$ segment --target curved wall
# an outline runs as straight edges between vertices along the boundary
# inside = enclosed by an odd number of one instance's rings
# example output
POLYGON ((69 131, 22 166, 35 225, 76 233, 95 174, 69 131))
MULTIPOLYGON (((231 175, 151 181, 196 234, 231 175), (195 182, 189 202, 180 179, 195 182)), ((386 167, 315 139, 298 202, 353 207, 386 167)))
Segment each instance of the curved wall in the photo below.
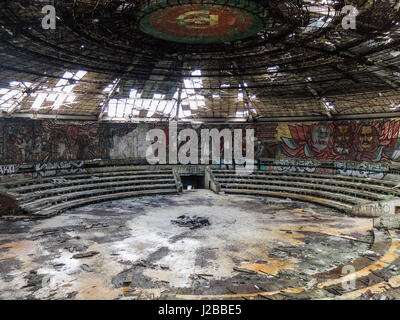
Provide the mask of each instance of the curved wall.
MULTIPOLYGON (((193 125, 180 123, 177 129, 192 128, 198 132, 202 129, 255 129, 255 158, 286 159, 302 159, 367 162, 378 163, 395 163, 400 162, 400 142, 399 138, 400 120, 396 119, 347 121, 335 122, 276 122, 253 124, 209 124, 193 125)), ((146 133, 151 129, 157 128, 163 130, 166 134, 168 147, 168 135, 169 129, 167 123, 126 123, 38 120, 4 119, 0 121, 0 163, 5 164, 40 163, 81 160, 106 159, 143 159, 148 145, 146 141, 146 133)))

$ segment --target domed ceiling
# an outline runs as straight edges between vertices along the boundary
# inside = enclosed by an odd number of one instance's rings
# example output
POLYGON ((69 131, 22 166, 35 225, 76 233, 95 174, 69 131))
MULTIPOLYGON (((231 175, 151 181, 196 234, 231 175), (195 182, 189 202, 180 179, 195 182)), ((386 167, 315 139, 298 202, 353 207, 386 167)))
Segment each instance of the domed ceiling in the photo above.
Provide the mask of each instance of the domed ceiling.
POLYGON ((337 117, 400 112, 400 46, 400 0, 376 1, 306 0, 271 1, 223 0, 69 0, 57 1, 14 0, 0 2, 0 107, 3 117, 51 117, 126 121, 171 119, 204 120, 211 119, 255 121, 261 119, 317 116, 329 119, 337 117), (55 7, 55 29, 42 27, 51 12, 42 9, 47 3, 55 7), (356 10, 354 29, 345 25, 351 13, 345 5, 352 5, 356 10))

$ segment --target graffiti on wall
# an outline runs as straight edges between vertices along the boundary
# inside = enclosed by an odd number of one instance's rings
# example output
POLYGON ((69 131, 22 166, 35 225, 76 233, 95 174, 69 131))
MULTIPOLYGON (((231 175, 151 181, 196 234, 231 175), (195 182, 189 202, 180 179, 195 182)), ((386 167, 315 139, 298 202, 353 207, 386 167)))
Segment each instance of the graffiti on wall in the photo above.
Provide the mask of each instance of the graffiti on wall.
POLYGON ((274 166, 277 171, 290 172, 312 173, 316 172, 316 167, 312 160, 308 160, 286 159, 282 159, 284 160, 275 160, 274 162, 274 166))
POLYGON ((271 166, 264 166, 262 170, 268 170, 286 172, 311 173, 326 174, 337 174, 347 176, 364 178, 383 179, 389 171, 389 165, 386 163, 364 162, 342 161, 333 161, 333 168, 326 168, 322 162, 317 160, 281 159, 282 160, 276 159, 271 166))
POLYGON ((348 176, 364 178, 383 179, 386 175, 389 170, 388 164, 382 163, 370 163, 364 162, 360 163, 354 162, 335 161, 334 164, 336 170, 336 173, 341 175, 348 176))
POLYGON ((3 165, 1 166, 0 167, 0 175, 6 175, 15 173, 16 171, 15 165, 3 165))
POLYGON ((281 150, 285 156, 296 158, 325 159, 330 160, 347 160, 362 161, 379 162, 400 161, 400 147, 399 136, 400 120, 391 120, 387 121, 351 122, 322 123, 287 125, 290 136, 281 136, 281 150))
POLYGON ((84 161, 66 161, 62 162, 56 163, 51 163, 35 164, 35 171, 33 175, 34 178, 39 177, 46 177, 60 175, 78 174, 87 173, 87 169, 84 168, 84 161))

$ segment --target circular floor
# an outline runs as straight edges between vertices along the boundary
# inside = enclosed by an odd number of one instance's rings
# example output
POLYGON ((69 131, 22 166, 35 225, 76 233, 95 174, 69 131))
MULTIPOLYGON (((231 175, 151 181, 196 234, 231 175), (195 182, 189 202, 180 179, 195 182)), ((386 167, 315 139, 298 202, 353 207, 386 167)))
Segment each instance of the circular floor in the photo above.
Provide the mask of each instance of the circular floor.
POLYGON ((40 221, 0 221, 0 299, 34 298, 43 299, 164 299, 206 298, 281 299, 358 298, 367 291, 382 293, 389 289, 394 297, 400 282, 398 271, 398 257, 400 248, 396 233, 373 230, 372 219, 348 217, 334 210, 307 203, 283 199, 230 195, 217 195, 204 189, 179 195, 136 198, 97 204, 73 210, 56 217, 40 221), (171 223, 182 215, 207 218, 210 224, 195 229, 171 223), (382 283, 392 281, 391 286, 386 288, 382 283), (348 278, 347 272, 353 272, 354 278, 348 278))

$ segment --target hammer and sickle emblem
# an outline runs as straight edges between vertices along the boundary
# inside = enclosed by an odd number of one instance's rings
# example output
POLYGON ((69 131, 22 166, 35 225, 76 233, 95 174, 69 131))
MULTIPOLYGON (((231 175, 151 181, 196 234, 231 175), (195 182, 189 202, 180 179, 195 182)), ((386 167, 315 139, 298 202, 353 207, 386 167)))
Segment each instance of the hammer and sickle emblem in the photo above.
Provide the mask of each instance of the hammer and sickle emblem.
POLYGON ((188 28, 197 29, 203 29, 211 27, 217 25, 219 21, 219 16, 211 14, 209 10, 201 10, 197 11, 189 11, 179 16, 174 22, 179 24, 188 28))

